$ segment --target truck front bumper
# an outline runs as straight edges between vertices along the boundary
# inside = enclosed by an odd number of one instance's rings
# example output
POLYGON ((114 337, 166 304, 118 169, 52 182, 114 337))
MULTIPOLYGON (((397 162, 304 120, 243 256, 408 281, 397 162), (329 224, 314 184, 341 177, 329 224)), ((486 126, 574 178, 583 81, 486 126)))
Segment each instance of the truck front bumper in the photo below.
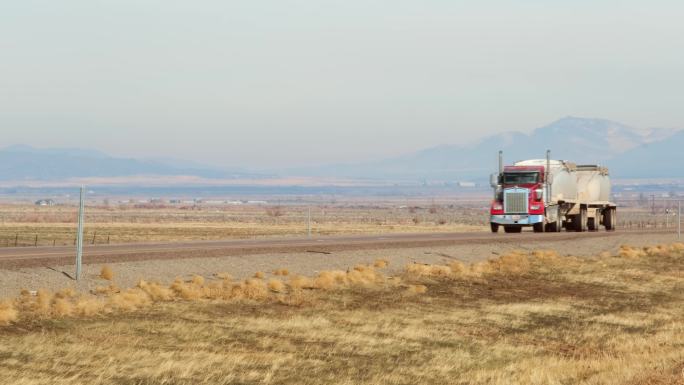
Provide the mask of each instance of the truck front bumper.
POLYGON ((505 215, 491 215, 490 222, 502 225, 531 225, 544 222, 544 215, 529 215, 521 214, 519 215, 507 214, 505 215))

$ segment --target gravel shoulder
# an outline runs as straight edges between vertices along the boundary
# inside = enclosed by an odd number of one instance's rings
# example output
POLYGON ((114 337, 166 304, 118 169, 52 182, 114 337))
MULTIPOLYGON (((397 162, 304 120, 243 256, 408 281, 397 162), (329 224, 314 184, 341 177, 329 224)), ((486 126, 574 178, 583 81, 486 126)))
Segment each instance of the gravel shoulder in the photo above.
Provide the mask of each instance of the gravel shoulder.
MULTIPOLYGON (((591 256, 604 251, 616 252, 620 245, 643 246, 677 242, 676 234, 652 233, 625 233, 609 237, 547 241, 540 240, 501 243, 497 242, 443 246, 407 248, 388 248, 363 250, 334 251, 330 254, 303 252, 259 254, 165 260, 154 260, 108 263, 115 273, 114 282, 121 287, 133 287, 140 279, 168 283, 177 277, 188 278, 198 274, 210 280, 216 273, 227 273, 238 279, 251 276, 258 271, 263 271, 268 278, 274 269, 288 269, 291 274, 313 275, 320 271, 336 269, 346 270, 357 264, 370 263, 380 258, 389 261, 388 274, 398 273, 407 263, 444 263, 453 260, 468 262, 487 259, 515 250, 556 250, 560 255, 591 256)), ((87 292, 99 286, 107 286, 109 282, 98 277, 103 264, 96 263, 84 265, 84 279, 76 283, 71 277, 74 269, 72 265, 62 265, 12 270, 0 270, 0 298, 16 296, 22 289, 35 290, 40 288, 57 290, 70 286, 82 292, 87 292)))

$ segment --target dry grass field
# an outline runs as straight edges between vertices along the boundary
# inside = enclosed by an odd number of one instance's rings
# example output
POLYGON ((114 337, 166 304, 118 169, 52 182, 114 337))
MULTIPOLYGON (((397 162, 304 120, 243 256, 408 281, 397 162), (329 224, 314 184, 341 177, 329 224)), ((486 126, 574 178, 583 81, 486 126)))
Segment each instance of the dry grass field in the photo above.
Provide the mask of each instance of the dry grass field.
MULTIPOLYGON (((301 205, 271 206, 259 205, 189 205, 131 205, 91 206, 87 208, 85 235, 85 243, 92 244, 233 239, 298 236, 307 234, 308 207, 301 205)), ((488 231, 487 201, 450 202, 444 201, 436 203, 426 201, 403 204, 399 202, 386 202, 375 204, 349 202, 311 207, 313 235, 380 234, 406 232, 447 232, 488 231)), ((70 206, 41 207, 22 205, 0 204, 0 247, 27 246, 73 245, 76 237, 76 207, 70 206)), ((668 223, 672 229, 675 225, 675 216, 651 215, 649 207, 621 207, 618 219, 620 228, 637 229, 664 228, 668 223)))
MULTIPOLYGON (((238 239, 275 236, 301 236, 307 234, 308 209, 304 206, 266 206, 254 205, 232 206, 149 206, 124 205, 113 207, 94 206, 87 208, 85 241, 92 244, 142 242, 163 242, 197 240, 238 239)), ((481 231, 487 229, 486 215, 482 215, 482 209, 470 207, 440 206, 428 204, 419 207, 373 206, 349 206, 341 205, 312 207, 312 234, 317 235, 356 234, 377 234, 399 232, 451 231, 481 231)), ((69 206, 40 207, 21 205, 1 205, 0 210, 0 247, 46 245, 69 245, 74 243, 76 231, 76 208, 69 206)))
POLYGON ((446 266, 411 264, 389 278, 385 260, 343 271, 321 272, 313 277, 295 276, 281 269, 271 272, 257 272, 253 278, 235 282, 226 273, 163 284, 142 281, 133 289, 116 288, 116 272, 103 269, 102 276, 113 281, 88 296, 71 291, 27 293, 0 306, 0 379, 13 384, 377 384, 684 384, 684 244, 644 248, 622 247, 616 256, 609 253, 590 258, 560 257, 553 251, 507 254, 494 260, 466 265, 456 261, 446 266))

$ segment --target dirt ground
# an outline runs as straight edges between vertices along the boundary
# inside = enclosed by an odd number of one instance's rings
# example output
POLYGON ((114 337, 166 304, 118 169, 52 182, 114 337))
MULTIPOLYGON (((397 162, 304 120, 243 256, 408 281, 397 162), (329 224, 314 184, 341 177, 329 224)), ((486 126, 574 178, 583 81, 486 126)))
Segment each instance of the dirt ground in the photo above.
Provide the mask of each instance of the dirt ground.
MULTIPOLYGON (((677 242, 676 234, 653 233, 649 234, 627 233, 598 239, 591 238, 568 241, 525 241, 521 243, 496 243, 472 245, 459 245, 440 247, 406 248, 334 252, 330 254, 314 253, 279 253, 211 258, 200 258, 154 261, 123 262, 108 264, 114 272, 114 280, 119 287, 133 287, 140 279, 168 283, 177 277, 188 278, 197 274, 211 280, 217 273, 227 273, 236 278, 247 278, 259 270, 268 276, 276 269, 286 269, 293 274, 313 275, 321 270, 340 269, 345 270, 358 264, 370 263, 380 258, 389 261, 390 273, 400 270, 407 264, 416 263, 441 264, 452 260, 471 261, 487 259, 516 250, 555 250, 561 255, 585 256, 596 255, 602 251, 616 252, 620 245, 643 246, 677 242)), ((79 282, 73 281, 73 266, 53 266, 15 270, 0 270, 0 298, 16 296, 22 289, 35 290, 42 288, 52 290, 72 287, 79 291, 86 292, 111 283, 99 277, 103 264, 84 265, 84 278, 79 282)))

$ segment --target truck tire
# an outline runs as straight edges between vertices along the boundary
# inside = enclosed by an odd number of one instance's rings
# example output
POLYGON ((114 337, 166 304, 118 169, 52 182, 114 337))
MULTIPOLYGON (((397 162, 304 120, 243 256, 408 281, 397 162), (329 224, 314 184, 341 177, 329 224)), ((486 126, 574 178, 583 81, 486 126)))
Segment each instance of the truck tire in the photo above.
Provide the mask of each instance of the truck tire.
POLYGON ((596 209, 595 214, 593 218, 588 218, 587 221, 587 226, 589 231, 597 231, 599 230, 600 216, 600 210, 596 209))
POLYGON ((504 232, 507 233, 521 233, 522 229, 522 227, 520 226, 504 226, 504 232))
POLYGON ((575 231, 579 232, 583 232, 587 230, 587 210, 586 206, 581 206, 580 209, 580 213, 576 215, 574 219, 574 223, 575 231))
POLYGON ((490 223, 490 228, 492 233, 498 233, 499 228, 499 224, 497 223, 490 223))
POLYGON ((541 223, 537 223, 533 224, 533 232, 538 233, 543 233, 545 229, 545 223, 543 222, 539 222, 541 223))
POLYGON ((616 208, 614 207, 610 207, 606 209, 605 209, 603 214, 604 216, 604 227, 605 227, 607 231, 614 231, 616 227, 616 208))

